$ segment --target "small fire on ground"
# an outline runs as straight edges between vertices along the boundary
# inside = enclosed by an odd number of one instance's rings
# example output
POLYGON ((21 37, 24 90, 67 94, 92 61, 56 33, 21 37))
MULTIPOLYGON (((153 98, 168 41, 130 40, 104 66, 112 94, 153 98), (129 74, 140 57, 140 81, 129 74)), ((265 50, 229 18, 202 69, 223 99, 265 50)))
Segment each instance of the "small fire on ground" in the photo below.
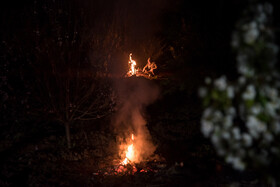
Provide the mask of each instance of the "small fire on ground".
POLYGON ((134 134, 131 135, 131 140, 132 142, 127 148, 125 156, 126 155, 125 159, 119 164, 126 165, 131 162, 134 161, 134 156, 135 158, 134 151, 134 147, 133 143, 134 139, 134 134))
MULTIPOLYGON (((129 140, 121 146, 120 153, 121 156, 124 155, 121 160, 119 164, 116 166, 115 170, 117 174, 135 174, 136 172, 145 173, 150 171, 157 172, 157 170, 153 170, 149 167, 143 167, 143 159, 142 161, 139 157, 139 150, 137 150, 136 142, 136 138, 134 134, 131 134, 131 136, 129 140), (142 167, 141 165, 140 169, 135 166, 141 162, 142 162, 142 167)), ((142 140, 138 140, 138 142, 140 141, 142 140)))
MULTIPOLYGON (((119 176, 128 175, 133 175, 137 173, 139 174, 142 173, 156 173, 160 171, 160 169, 162 169, 166 167, 165 160, 157 155, 154 155, 153 158, 148 159, 150 160, 145 160, 139 159, 138 154, 139 154, 139 150, 137 150, 136 142, 137 138, 134 134, 131 134, 130 138, 125 141, 120 147, 119 152, 120 157, 121 155, 121 159, 117 159, 113 161, 113 164, 108 167, 101 168, 98 172, 94 173, 93 174, 93 175, 100 176, 110 176, 115 175, 119 176)), ((140 141, 142 140, 137 140, 140 141)))
POLYGON ((131 134, 131 136, 130 143, 124 147, 128 147, 125 150, 125 158, 121 161, 119 166, 116 168, 116 172, 119 173, 130 172, 128 173, 133 174, 138 171, 134 164, 136 157, 136 151, 134 146, 134 142, 135 138, 134 139, 134 134, 131 134), (126 166, 129 164, 129 167, 126 166))

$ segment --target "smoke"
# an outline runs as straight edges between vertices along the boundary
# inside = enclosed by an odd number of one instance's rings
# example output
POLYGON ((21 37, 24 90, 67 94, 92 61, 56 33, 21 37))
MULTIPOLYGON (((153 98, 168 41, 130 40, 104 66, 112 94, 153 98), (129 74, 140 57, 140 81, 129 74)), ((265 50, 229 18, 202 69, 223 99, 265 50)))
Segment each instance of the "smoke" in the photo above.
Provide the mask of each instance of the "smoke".
POLYGON ((139 162, 146 159, 154 153, 156 146, 152 142, 151 137, 146 125, 145 114, 145 108, 150 104, 156 100, 159 94, 159 88, 151 81, 144 78, 131 77, 125 79, 119 80, 116 85, 118 91, 119 101, 118 111, 114 117, 113 122, 115 129, 120 136, 125 137, 130 137, 133 133, 135 136, 134 146, 135 148, 135 157, 134 162, 139 162))

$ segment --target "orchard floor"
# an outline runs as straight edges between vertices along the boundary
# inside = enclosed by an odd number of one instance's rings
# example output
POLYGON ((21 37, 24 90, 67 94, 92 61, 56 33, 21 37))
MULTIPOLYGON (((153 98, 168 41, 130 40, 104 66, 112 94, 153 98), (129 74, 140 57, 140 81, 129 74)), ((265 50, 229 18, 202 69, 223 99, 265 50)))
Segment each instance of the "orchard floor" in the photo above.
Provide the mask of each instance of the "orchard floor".
POLYGON ((147 126, 154 143, 157 147, 155 154, 164 159, 157 169, 146 173, 137 171, 134 175, 126 174, 110 175, 106 174, 106 168, 112 167, 112 162, 117 158, 118 148, 116 141, 116 136, 113 132, 110 115, 106 118, 82 124, 75 124, 71 128, 72 149, 66 148, 64 127, 54 122, 44 122, 38 119, 9 124, 0 124, 0 186, 119 186, 227 186, 231 185, 254 186, 262 184, 254 172, 239 173, 233 170, 216 156, 209 140, 204 139, 200 131, 200 121, 201 109, 197 93, 197 86, 202 83, 193 81, 181 82, 177 80, 158 79, 154 81, 160 86, 161 95, 155 103, 146 108, 146 114, 147 126))
POLYGON ((69 150, 65 147, 65 139, 64 135, 54 134, 51 128, 43 129, 45 133, 45 136, 36 137, 37 131, 34 135, 25 136, 15 135, 19 136, 17 140, 1 139, 1 158, 0 185, 3 186, 184 186, 188 185, 193 186, 226 186, 232 184, 247 186, 256 186, 259 182, 252 173, 239 173, 231 170, 229 166, 223 164, 215 155, 210 145, 205 142, 196 147, 191 150, 177 142, 177 146, 169 144, 159 146, 159 149, 163 150, 161 156, 167 158, 165 163, 155 172, 151 172, 143 173, 137 172, 133 175, 107 175, 103 172, 96 173, 109 166, 114 157, 114 149, 109 150, 114 146, 113 134, 101 130, 85 131, 81 131, 73 134, 73 138, 74 147, 69 150), (177 154, 181 153, 180 158, 177 154))

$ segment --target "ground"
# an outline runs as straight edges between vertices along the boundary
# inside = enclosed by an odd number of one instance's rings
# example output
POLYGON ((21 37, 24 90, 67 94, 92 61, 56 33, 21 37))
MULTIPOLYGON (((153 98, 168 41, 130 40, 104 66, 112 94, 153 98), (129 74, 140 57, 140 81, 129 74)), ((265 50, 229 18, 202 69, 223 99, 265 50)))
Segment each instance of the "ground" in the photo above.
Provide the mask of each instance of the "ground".
POLYGON ((253 172, 241 173, 234 171, 218 157, 208 140, 204 139, 200 132, 199 123, 201 110, 195 89, 189 86, 196 85, 196 82, 191 85, 185 84, 183 88, 178 80, 153 80, 161 87, 162 93, 158 101, 148 107, 146 111, 147 125, 157 148, 155 154, 163 160, 156 162, 142 163, 142 166, 152 168, 152 171, 140 172, 141 165, 136 165, 138 171, 134 175, 126 174, 113 175, 109 170, 114 168, 113 161, 118 159, 116 137, 110 124, 110 116, 89 123, 73 125, 71 129, 73 148, 67 149, 63 126, 53 122, 32 121, 16 123, 12 125, 2 125, 1 129, 0 152, 1 157, 0 162, 0 186, 7 186, 96 186, 184 186, 188 185, 195 186, 226 186, 232 184, 236 184, 248 186, 253 186, 260 183, 253 172))

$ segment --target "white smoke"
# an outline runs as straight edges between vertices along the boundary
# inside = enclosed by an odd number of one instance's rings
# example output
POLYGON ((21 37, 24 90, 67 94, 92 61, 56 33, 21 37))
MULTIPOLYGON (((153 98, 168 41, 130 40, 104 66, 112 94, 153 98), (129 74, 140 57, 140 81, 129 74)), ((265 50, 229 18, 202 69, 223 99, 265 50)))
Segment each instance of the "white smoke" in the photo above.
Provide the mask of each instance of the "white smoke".
POLYGON ((156 146, 152 142, 151 137, 146 125, 146 121, 144 117, 145 108, 150 104, 156 100, 159 94, 159 90, 157 86, 151 81, 144 78, 130 77, 131 78, 122 79, 117 82, 116 85, 118 92, 119 99, 119 103, 118 110, 112 121, 114 125, 117 132, 120 136, 124 136, 128 137, 133 133, 135 136, 135 140, 134 145, 136 152, 135 158, 134 162, 139 162, 146 159, 154 153, 156 146))

